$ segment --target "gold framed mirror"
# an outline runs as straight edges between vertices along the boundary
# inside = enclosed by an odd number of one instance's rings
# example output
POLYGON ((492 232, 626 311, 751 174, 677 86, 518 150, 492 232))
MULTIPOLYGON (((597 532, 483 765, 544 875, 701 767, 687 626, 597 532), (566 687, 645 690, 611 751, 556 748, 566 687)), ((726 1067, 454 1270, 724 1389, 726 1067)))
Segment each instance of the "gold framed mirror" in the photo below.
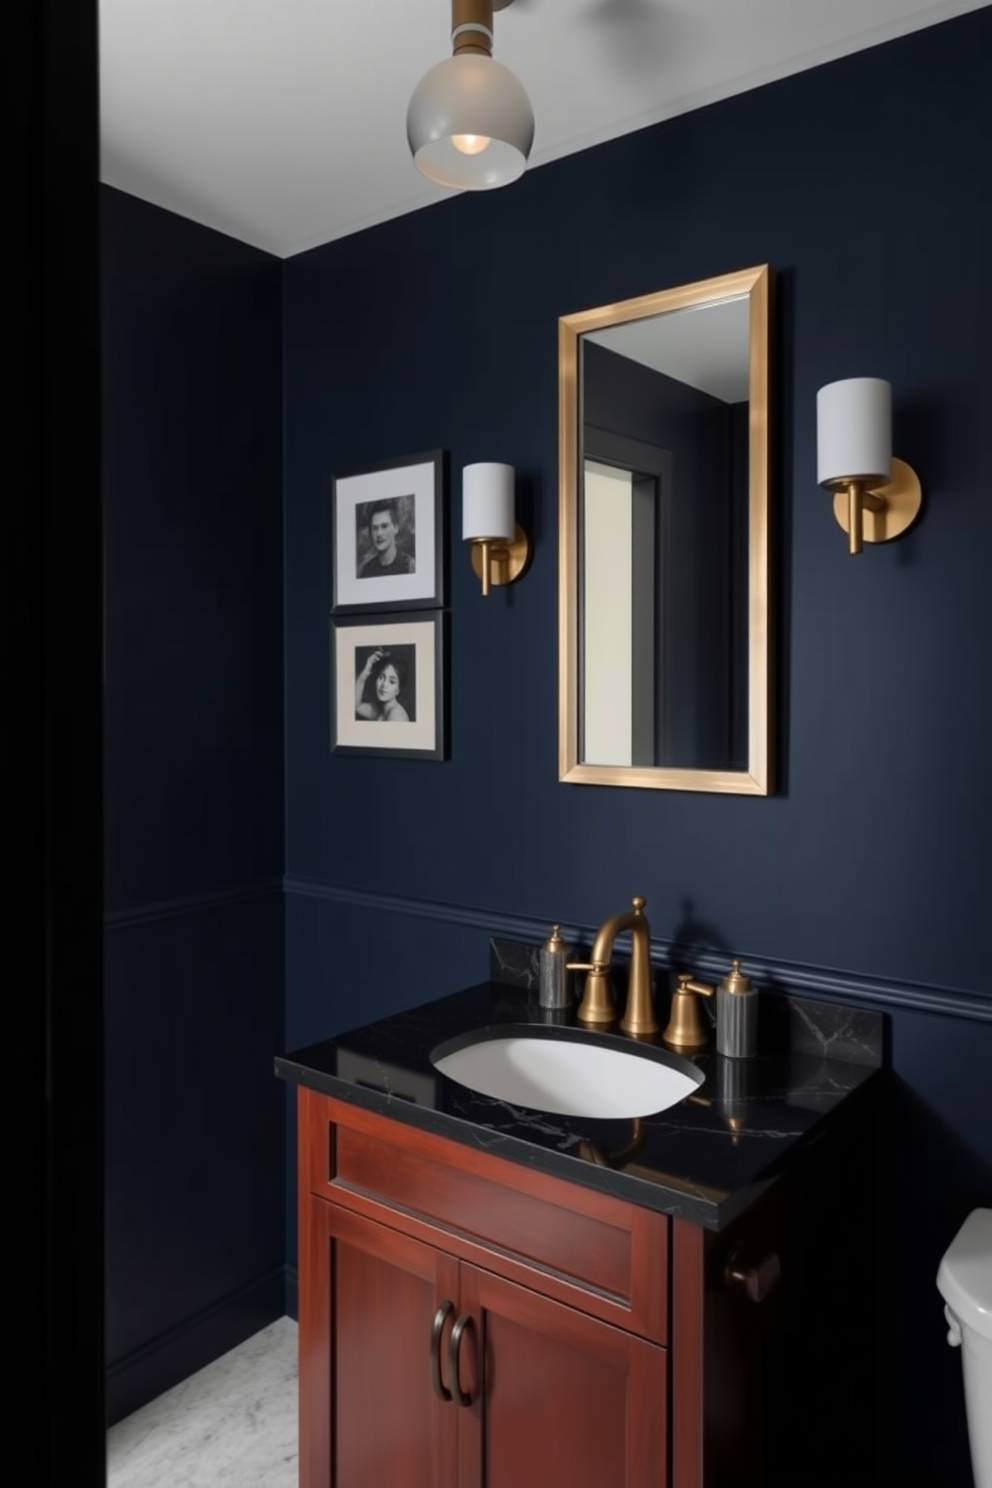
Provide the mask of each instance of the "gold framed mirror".
POLYGON ((772 271, 765 265, 561 317, 559 321, 559 779, 571 783, 766 795, 772 792, 769 519, 769 359, 772 271))

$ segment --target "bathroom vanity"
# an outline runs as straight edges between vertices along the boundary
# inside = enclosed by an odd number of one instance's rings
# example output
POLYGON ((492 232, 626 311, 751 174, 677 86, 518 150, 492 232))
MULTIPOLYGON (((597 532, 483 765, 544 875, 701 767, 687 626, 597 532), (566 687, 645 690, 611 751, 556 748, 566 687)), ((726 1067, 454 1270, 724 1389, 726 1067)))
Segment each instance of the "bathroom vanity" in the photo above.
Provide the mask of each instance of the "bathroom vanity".
POLYGON ((439 1488, 730 1488, 810 1485, 862 1481, 849 1446, 873 1411, 870 1287, 875 1121, 881 1018, 784 998, 768 999, 763 1055, 747 1061, 722 1060, 710 1050, 694 1061, 704 1078, 691 1096, 656 1116, 624 1121, 549 1115, 477 1094, 437 1072, 430 1054, 473 1031, 541 1027, 543 1036, 575 1035, 573 1015, 542 1012, 533 991, 493 981, 277 1059, 276 1072, 298 1086, 300 1421, 300 1488, 367 1488, 371 1483, 439 1488), (841 1320, 840 1308, 857 1309, 857 1349, 841 1320), (823 1431, 827 1414, 843 1419, 843 1431, 823 1431), (827 1400, 818 1385, 836 1367, 827 1400))

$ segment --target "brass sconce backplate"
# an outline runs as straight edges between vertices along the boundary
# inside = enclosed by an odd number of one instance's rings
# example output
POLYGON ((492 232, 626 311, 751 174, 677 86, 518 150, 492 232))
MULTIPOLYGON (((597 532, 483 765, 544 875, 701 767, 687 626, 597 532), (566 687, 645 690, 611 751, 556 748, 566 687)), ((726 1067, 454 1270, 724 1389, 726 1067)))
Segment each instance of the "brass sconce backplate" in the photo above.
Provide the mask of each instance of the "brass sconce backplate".
MULTIPOLYGON (((883 542, 899 536, 911 526, 919 513, 922 503, 922 490, 920 481, 912 467, 893 456, 892 461, 893 480, 888 484, 871 488, 873 494, 881 498, 884 504, 879 510, 872 510, 866 505, 863 512, 863 541, 872 543, 883 542)), ((834 516, 844 531, 849 533, 849 502, 846 485, 834 495, 834 516)))
MULTIPOLYGON (((501 586, 515 581, 521 574, 526 566, 530 549, 529 539, 519 524, 515 522, 515 532, 513 542, 508 544, 498 541, 487 544, 490 561, 490 571, 489 582, 494 586, 501 586)), ((484 570, 484 548, 481 542, 473 541, 471 545, 471 564, 476 576, 482 579, 484 570)))

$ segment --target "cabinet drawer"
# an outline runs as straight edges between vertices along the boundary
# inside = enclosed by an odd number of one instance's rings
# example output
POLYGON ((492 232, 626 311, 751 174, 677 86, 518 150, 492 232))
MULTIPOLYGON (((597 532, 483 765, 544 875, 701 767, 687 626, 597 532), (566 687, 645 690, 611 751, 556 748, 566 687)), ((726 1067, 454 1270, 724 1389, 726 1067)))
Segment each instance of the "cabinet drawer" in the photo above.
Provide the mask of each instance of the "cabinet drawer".
POLYGON ((300 1188, 436 1244, 441 1236, 447 1250, 656 1342, 666 1343, 669 1220, 664 1216, 424 1131, 301 1088, 299 1097, 300 1188))

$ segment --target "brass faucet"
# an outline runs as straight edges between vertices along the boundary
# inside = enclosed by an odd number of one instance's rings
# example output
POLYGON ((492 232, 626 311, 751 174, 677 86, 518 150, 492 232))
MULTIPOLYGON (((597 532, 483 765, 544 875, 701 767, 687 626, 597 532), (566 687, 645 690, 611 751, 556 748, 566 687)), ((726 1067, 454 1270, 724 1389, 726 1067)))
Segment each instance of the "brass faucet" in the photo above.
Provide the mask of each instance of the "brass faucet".
POLYGON ((643 913, 645 901, 642 897, 633 897, 631 910, 621 912, 609 918, 600 926, 593 944, 590 963, 569 963, 569 970, 587 970, 584 994, 576 1016, 582 1022, 597 1026, 609 1025, 615 1021, 616 1013, 610 979, 610 964, 615 937, 623 931, 630 929, 632 947, 626 1009, 619 1026, 623 1032, 637 1036, 655 1033, 659 1028, 653 1009, 650 967, 650 934, 648 922, 643 913))

